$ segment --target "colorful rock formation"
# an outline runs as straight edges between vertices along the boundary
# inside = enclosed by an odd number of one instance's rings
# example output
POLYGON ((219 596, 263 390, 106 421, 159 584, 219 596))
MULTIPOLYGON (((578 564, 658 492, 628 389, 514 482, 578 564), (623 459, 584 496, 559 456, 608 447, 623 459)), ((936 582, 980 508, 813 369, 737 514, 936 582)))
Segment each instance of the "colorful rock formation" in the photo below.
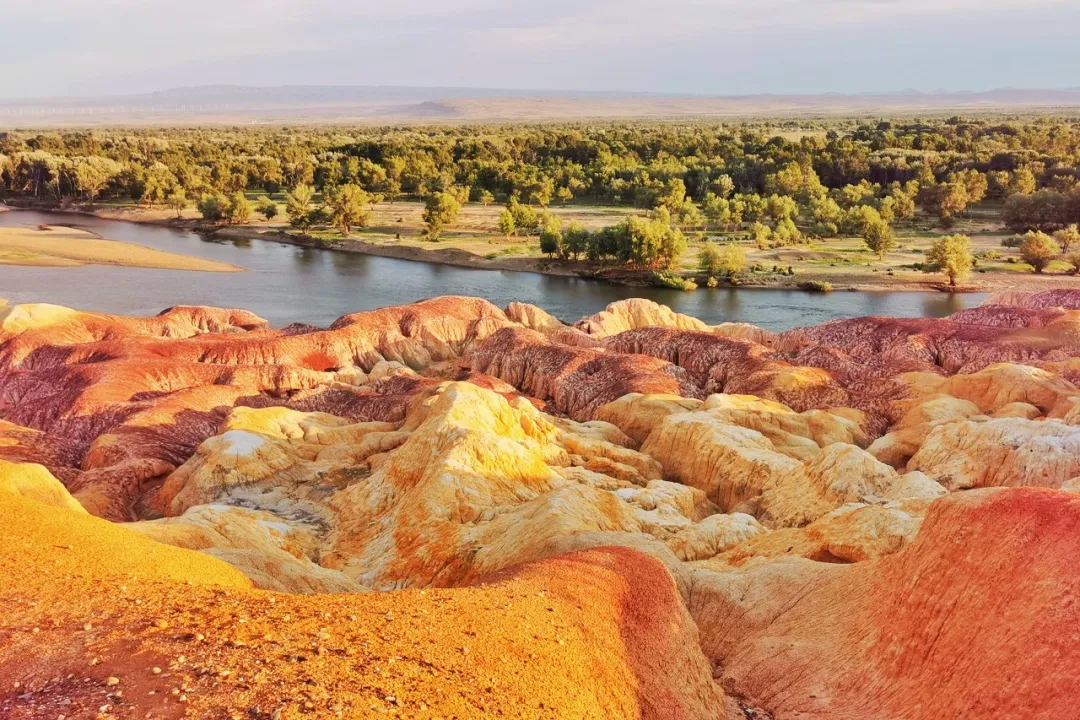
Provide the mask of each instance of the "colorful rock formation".
POLYGON ((154 318, 122 318, 41 305, 6 307, 0 322, 0 518, 0 571, 0 715, 6 717, 165 716, 285 718, 364 715, 665 718, 1064 717, 1080 685, 1080 658, 1073 649, 1076 540, 1080 478, 1080 293, 1007 295, 945 320, 851 319, 774 335, 746 325, 707 325, 647 301, 630 299, 570 326, 533 306, 452 297, 346 316, 326 329, 292 325, 277 331, 246 311, 175 307, 154 318))

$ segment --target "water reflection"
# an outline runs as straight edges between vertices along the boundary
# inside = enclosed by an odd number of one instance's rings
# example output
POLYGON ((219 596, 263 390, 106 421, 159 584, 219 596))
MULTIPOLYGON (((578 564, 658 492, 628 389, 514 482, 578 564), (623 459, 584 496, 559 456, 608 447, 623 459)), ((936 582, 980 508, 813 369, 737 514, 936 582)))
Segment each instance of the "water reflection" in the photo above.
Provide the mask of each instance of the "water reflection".
POLYGON ((0 267, 0 296, 15 302, 49 302, 97 311, 130 314, 152 314, 173 304, 203 304, 250 309, 279 326, 296 321, 326 326, 343 314, 448 294, 483 296, 501 307, 514 300, 536 304, 566 322, 600 311, 610 302, 636 296, 646 297, 713 324, 726 321, 748 322, 776 331, 840 318, 873 314, 906 317, 941 317, 982 302, 983 294, 834 292, 826 295, 783 290, 717 288, 687 293, 668 289, 623 287, 579 278, 460 268, 295 246, 273 241, 212 239, 187 231, 67 215, 13 211, 0 214, 0 225, 68 223, 83 226, 106 237, 246 267, 246 273, 204 273, 97 266, 78 268, 0 267))

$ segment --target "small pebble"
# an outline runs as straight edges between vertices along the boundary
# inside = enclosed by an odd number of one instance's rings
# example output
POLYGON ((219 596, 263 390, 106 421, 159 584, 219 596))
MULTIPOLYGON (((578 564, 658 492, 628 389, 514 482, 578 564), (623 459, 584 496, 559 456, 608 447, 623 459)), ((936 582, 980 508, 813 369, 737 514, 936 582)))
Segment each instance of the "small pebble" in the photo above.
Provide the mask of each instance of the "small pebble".
POLYGON ((108 686, 117 686, 120 682, 119 678, 114 676, 107 677, 106 684, 108 686))
POLYGON ((91 631, 93 626, 90 622, 86 622, 83 626, 83 630, 88 632, 91 631))
POLYGON ((160 674, 162 671, 160 667, 154 667, 152 668, 152 672, 155 676, 156 675, 160 674))

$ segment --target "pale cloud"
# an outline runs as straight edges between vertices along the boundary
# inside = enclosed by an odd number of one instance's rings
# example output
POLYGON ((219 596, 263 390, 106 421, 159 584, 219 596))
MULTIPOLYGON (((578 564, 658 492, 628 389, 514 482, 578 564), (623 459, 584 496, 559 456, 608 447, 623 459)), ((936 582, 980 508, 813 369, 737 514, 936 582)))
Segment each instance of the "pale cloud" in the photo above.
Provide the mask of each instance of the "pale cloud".
POLYGON ((169 86, 219 83, 278 84, 384 84, 621 89, 691 92, 863 91, 925 85, 927 80, 962 89, 961 82, 984 88, 1004 85, 1053 86, 1068 84, 1071 70, 1080 65, 1080 51, 1066 30, 1080 20, 1080 0, 511 0, 185 0, 2 0, 6 48, 0 59, 0 97, 89 92, 145 91, 169 86), (922 57, 932 41, 941 72, 932 72, 922 57), (1023 63, 1006 62, 1004 58, 1031 45, 1023 63), (977 62, 966 60, 965 49, 982 53, 977 62), (830 69, 825 77, 808 74, 817 66, 830 69), (990 39, 1004 46, 995 54, 985 45, 990 39), (1034 46, 1040 31, 1046 40, 1034 46), (1059 37, 1066 47, 1051 45, 1059 37))

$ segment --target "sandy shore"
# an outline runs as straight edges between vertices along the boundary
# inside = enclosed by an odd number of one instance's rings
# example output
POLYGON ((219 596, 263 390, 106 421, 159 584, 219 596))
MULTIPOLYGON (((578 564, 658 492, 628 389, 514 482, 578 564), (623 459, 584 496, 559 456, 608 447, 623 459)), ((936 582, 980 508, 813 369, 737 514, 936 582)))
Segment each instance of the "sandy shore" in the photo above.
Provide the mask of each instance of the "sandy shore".
MULTIPOLYGON (((254 224, 219 228, 205 227, 201 221, 190 217, 179 219, 170 211, 127 208, 100 208, 93 211, 69 211, 114 220, 188 229, 227 238, 260 239, 308 247, 475 269, 514 271, 559 276, 590 278, 630 286, 647 284, 642 273, 630 273, 607 267, 593 267, 583 263, 538 257, 486 257, 460 248, 432 246, 424 247, 406 242, 366 242, 355 238, 329 240, 287 231, 280 225, 254 224)), ((870 292, 904 292, 951 291, 942 276, 910 271, 885 272, 883 268, 848 267, 844 268, 798 267, 796 275, 746 275, 739 282, 738 287, 776 289, 799 289, 800 284, 808 282, 828 282, 837 290, 854 290, 870 292)), ((1059 273, 1041 275, 1013 272, 972 273, 956 292, 989 292, 1012 289, 1036 291, 1054 288, 1080 288, 1080 277, 1059 273)))
POLYGON ((224 263, 156 250, 132 243, 103 239, 90 232, 74 228, 45 226, 45 228, 0 228, 0 264, 30 266, 75 267, 92 264, 207 272, 243 272, 243 268, 224 263))

